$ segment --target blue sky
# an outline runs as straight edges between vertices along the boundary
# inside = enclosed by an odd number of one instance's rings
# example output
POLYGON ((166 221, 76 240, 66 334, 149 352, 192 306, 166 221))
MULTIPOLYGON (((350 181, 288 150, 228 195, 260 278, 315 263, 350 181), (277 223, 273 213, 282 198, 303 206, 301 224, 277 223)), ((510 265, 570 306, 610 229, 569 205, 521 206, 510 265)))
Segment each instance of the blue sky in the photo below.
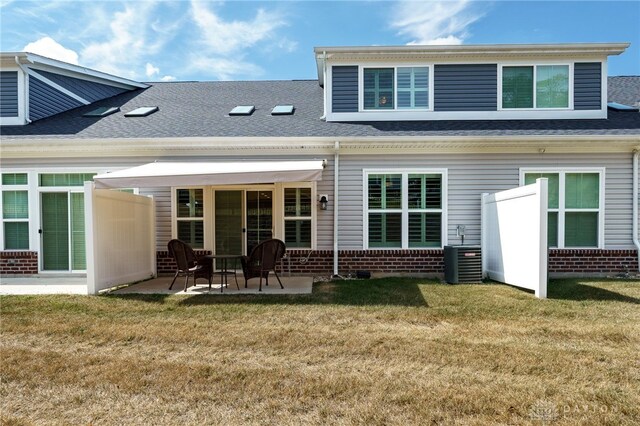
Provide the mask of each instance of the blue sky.
POLYGON ((144 81, 200 80, 295 79, 317 78, 312 48, 316 46, 437 44, 538 43, 575 42, 631 42, 632 46, 621 56, 609 58, 609 75, 640 75, 640 1, 476 1, 462 0, 440 1, 197 1, 48 1, 0 0, 0 50, 5 51, 28 51, 122 76, 144 81))

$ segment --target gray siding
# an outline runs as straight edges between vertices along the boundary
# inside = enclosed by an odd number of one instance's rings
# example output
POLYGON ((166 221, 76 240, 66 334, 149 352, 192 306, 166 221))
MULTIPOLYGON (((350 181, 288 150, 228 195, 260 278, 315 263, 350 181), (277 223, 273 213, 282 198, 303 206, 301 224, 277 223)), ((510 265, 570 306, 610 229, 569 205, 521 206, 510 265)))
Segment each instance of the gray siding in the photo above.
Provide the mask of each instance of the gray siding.
POLYGON ((574 110, 601 110, 601 63, 575 63, 574 68, 574 110))
POLYGON ((630 249, 634 247, 632 241, 632 169, 630 154, 600 154, 578 155, 574 154, 550 155, 485 154, 453 155, 397 155, 392 159, 382 156, 341 156, 339 227, 340 249, 363 249, 363 169, 379 168, 404 170, 410 168, 446 168, 448 172, 448 222, 447 226, 448 244, 459 244, 460 240, 456 235, 456 225, 466 225, 465 244, 480 244, 480 197, 483 192, 491 193, 517 187, 519 183, 519 171, 521 167, 605 167, 605 248, 610 249, 630 249))
POLYGON ((358 112, 358 66, 332 66, 332 112, 358 112))
POLYGON ((0 73, 0 117, 16 117, 19 115, 18 106, 18 75, 17 71, 4 71, 0 73))
POLYGON ((107 85, 75 78, 44 71, 36 70, 37 73, 41 75, 81 97, 91 102, 107 98, 126 92, 128 90, 121 88, 107 85))
POLYGON ((434 78, 434 111, 497 111, 497 64, 463 64, 461 65, 435 65, 434 78))
POLYGON ((34 121, 54 115, 83 105, 82 103, 68 96, 45 84, 34 77, 30 76, 29 81, 29 118, 34 121))

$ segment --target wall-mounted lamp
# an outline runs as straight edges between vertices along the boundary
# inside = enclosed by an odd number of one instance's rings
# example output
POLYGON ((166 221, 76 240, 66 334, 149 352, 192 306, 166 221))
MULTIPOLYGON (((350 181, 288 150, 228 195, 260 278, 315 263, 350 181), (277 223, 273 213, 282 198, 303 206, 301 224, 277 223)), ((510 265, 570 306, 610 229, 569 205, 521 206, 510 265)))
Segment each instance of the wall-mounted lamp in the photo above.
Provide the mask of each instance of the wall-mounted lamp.
POLYGON ((322 210, 326 210, 327 209, 328 201, 328 195, 323 194, 318 196, 318 201, 320 205, 320 209, 322 210))

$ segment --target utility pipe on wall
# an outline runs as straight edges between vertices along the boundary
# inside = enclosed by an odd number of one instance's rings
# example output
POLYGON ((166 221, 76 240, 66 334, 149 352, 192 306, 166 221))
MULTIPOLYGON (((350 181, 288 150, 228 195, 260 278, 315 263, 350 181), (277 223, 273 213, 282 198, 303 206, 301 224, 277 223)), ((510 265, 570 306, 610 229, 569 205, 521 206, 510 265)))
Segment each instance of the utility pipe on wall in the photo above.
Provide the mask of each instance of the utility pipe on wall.
POLYGON ((638 195, 639 184, 638 169, 638 160, 640 153, 637 149, 634 149, 633 154, 633 176, 632 180, 633 184, 632 195, 632 224, 633 242, 637 250, 638 254, 638 269, 640 272, 640 241, 638 237, 638 195))
POLYGON ((339 259, 338 252, 338 211, 339 201, 338 190, 339 168, 339 154, 340 144, 337 140, 334 145, 334 175, 333 216, 333 265, 333 276, 338 276, 338 263, 339 259))

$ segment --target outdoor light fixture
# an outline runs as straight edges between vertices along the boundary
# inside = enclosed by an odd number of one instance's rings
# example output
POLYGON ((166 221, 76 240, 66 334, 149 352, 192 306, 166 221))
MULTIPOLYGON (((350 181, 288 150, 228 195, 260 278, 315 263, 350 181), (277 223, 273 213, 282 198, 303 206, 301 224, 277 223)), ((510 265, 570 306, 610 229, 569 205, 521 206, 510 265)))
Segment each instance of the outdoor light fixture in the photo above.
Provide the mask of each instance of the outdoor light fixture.
POLYGON ((328 195, 319 195, 318 198, 321 210, 325 210, 327 209, 328 201, 328 195))

